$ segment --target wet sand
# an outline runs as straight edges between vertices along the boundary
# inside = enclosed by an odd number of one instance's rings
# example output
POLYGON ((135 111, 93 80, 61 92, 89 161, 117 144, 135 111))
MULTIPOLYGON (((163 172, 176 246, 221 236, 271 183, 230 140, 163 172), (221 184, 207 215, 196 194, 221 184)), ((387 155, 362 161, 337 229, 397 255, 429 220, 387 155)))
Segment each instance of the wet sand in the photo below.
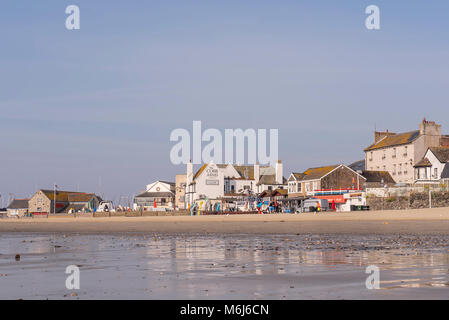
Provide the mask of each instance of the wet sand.
POLYGON ((42 218, 0 219, 0 232, 33 232, 96 233, 141 232, 178 233, 222 233, 269 234, 408 234, 427 234, 444 235, 449 234, 449 208, 434 208, 429 209, 378 211, 339 213, 328 212, 322 213, 243 215, 209 216, 175 216, 86 218, 58 217, 42 218))
POLYGON ((449 285, 449 236, 351 235, 278 235, 219 234, 209 235, 175 234, 112 234, 96 235, 77 234, 0 233, 0 299, 223 299, 227 300, 238 299, 448 299, 449 285), (68 265, 78 265, 80 272, 80 290, 67 290, 65 283, 68 276, 65 272, 68 265), (368 276, 365 269, 372 264, 380 269, 380 289, 368 290, 365 283, 368 276), (21 259, 15 258, 18 253, 21 259))

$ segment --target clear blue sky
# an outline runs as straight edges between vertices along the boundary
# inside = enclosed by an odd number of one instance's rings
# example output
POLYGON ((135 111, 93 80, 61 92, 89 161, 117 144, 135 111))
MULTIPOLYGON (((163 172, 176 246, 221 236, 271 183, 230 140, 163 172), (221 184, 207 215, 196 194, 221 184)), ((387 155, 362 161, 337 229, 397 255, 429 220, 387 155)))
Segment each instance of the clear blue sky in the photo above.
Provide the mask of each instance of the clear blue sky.
POLYGON ((99 192, 99 179, 104 197, 117 201, 121 195, 133 195, 155 179, 174 180, 174 175, 185 171, 184 166, 173 166, 169 160, 169 133, 176 128, 191 128, 193 120, 201 120, 206 128, 278 128, 280 135, 280 158, 284 161, 285 174, 324 164, 347 163, 363 158, 363 148, 371 143, 374 127, 396 131, 415 130, 423 117, 441 123, 445 133, 449 133, 449 1, 263 1, 188 1, 44 1, 6 0, 1 2, 0 19, 1 48, 0 53, 0 192, 4 200, 10 192, 18 196, 28 196, 40 188, 52 188, 54 181, 63 189, 99 192), (369 31, 364 27, 365 7, 371 4, 379 5, 381 12, 381 31, 369 31), (81 30, 71 31, 65 29, 65 6, 77 4, 81 11, 81 30))

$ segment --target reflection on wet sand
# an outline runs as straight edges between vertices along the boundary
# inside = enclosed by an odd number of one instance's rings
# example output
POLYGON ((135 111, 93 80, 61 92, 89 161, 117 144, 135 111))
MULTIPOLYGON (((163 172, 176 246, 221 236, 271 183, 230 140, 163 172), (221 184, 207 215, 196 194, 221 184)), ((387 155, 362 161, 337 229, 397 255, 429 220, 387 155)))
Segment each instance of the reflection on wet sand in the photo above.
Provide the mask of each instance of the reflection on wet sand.
POLYGON ((313 298, 439 298, 446 299, 449 280, 449 236, 420 236, 296 235, 263 236, 249 235, 186 235, 182 234, 164 235, 151 234, 93 235, 64 235, 2 234, 0 238, 0 298, 6 299, 25 298, 45 298, 60 299, 66 296, 64 269, 67 265, 74 264, 80 266, 82 277, 81 291, 76 297, 83 299, 97 298, 188 299, 290 299, 313 298), (381 270, 381 290, 368 290, 365 286, 365 267, 376 264, 381 270), (19 263, 12 258, 18 253, 23 257, 19 263))

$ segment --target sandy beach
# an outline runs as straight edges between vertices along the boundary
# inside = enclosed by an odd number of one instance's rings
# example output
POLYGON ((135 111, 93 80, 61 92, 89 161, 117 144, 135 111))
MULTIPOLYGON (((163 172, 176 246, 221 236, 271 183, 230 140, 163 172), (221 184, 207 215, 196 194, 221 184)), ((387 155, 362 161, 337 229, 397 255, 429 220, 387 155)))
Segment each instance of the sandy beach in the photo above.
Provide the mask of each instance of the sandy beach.
POLYGON ((449 208, 434 208, 428 209, 379 211, 339 213, 329 212, 321 213, 246 215, 192 216, 119 217, 90 218, 82 217, 58 217, 42 218, 0 219, 0 232, 59 232, 92 233, 143 232, 174 233, 231 233, 260 234, 382 234, 449 234, 449 208))

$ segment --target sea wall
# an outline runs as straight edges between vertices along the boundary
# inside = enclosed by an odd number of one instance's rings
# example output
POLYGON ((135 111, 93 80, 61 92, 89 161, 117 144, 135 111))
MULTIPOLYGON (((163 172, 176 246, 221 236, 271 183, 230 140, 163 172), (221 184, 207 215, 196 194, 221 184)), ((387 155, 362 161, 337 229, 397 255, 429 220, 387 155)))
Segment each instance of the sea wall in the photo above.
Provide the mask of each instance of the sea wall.
MULTIPOLYGON (((370 210, 391 210, 410 209, 429 208, 429 192, 425 192, 421 193, 410 193, 409 195, 401 196, 378 197, 372 196, 367 196, 367 205, 370 206, 370 210)), ((449 207, 449 192, 431 192, 431 207, 449 207)))

